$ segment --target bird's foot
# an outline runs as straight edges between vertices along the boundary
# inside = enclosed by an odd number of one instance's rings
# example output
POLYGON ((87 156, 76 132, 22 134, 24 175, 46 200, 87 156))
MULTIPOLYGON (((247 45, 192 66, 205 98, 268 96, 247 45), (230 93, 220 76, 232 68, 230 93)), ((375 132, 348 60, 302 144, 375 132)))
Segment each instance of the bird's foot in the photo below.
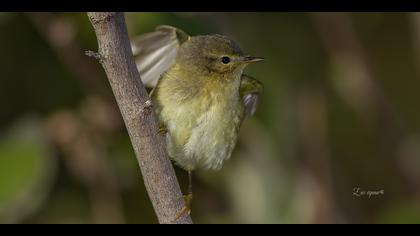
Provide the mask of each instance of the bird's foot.
POLYGON ((166 134, 168 131, 168 130, 165 125, 160 125, 159 128, 158 133, 164 135, 162 134, 166 134))
POLYGON ((175 221, 177 221, 180 217, 184 215, 184 214, 189 215, 191 214, 191 209, 192 197, 192 193, 187 194, 189 195, 185 195, 183 196, 184 204, 183 208, 178 212, 174 220, 175 221))

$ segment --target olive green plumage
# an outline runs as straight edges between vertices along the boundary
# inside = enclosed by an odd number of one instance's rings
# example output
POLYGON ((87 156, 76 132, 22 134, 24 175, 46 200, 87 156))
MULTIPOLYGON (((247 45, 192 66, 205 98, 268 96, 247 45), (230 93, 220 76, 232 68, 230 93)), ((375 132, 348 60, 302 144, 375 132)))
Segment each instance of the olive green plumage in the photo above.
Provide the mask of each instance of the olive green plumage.
POLYGON ((239 129, 245 117, 252 115, 255 111, 259 96, 262 91, 262 83, 253 78, 243 74, 243 70, 249 63, 262 60, 254 57, 245 56, 239 46, 233 41, 225 36, 217 35, 190 36, 183 31, 169 26, 160 26, 156 31, 140 36, 133 40, 132 47, 143 82, 148 86, 155 87, 151 95, 155 110, 160 122, 167 130, 166 137, 168 154, 174 160, 176 164, 189 171, 193 170, 199 167, 207 169, 220 169, 224 161, 230 158, 232 152, 237 142, 239 129))

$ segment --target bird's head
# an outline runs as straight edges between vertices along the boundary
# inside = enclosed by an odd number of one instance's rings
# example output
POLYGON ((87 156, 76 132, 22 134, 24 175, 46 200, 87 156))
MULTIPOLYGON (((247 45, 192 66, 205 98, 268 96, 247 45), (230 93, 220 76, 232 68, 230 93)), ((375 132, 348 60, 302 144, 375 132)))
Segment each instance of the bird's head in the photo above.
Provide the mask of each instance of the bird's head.
POLYGON ((201 75, 206 74, 221 75, 224 77, 229 77, 242 74, 242 70, 249 64, 255 62, 263 60, 264 59, 258 57, 246 56, 238 45, 233 40, 221 35, 207 35, 203 36, 198 36, 192 37, 187 41, 181 45, 177 58, 177 62, 184 68, 201 75))

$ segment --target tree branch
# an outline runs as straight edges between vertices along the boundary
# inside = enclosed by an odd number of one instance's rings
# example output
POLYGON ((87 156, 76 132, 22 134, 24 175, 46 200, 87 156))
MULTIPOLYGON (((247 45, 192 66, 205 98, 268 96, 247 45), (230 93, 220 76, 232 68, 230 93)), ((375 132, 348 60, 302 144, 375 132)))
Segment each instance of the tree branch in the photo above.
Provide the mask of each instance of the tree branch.
POLYGON ((141 171, 147 191, 157 216, 160 223, 192 223, 191 219, 187 214, 174 222, 176 216, 184 205, 180 188, 172 165, 167 155, 163 136, 158 134, 158 127, 150 99, 142 83, 133 58, 123 13, 107 12, 89 12, 87 14, 96 34, 98 42, 98 57, 106 73, 129 134, 141 171))

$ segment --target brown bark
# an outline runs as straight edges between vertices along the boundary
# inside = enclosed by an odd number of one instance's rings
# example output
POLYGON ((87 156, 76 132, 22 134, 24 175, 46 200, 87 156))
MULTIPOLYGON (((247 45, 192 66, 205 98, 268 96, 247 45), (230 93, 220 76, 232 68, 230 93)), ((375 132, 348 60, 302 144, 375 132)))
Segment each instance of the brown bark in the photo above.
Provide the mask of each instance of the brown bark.
POLYGON ((172 165, 167 155, 165 144, 164 137, 158 133, 158 127, 155 115, 152 108, 152 103, 141 81, 140 76, 134 61, 128 37, 126 25, 123 13, 107 12, 91 12, 87 14, 96 34, 98 42, 98 53, 88 53, 99 59, 106 73, 129 134, 141 171, 145 185, 157 216, 160 223, 192 223, 190 216, 186 215, 174 221, 184 204, 181 191, 172 165))

